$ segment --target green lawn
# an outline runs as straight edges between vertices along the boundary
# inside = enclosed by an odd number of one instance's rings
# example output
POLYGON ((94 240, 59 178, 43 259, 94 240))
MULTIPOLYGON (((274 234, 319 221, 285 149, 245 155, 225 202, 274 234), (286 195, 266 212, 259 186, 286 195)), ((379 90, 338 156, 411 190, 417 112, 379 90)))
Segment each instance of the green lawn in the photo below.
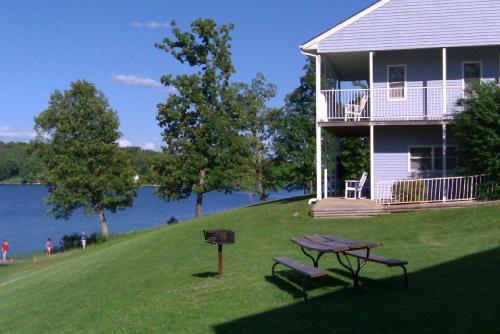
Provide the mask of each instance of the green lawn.
POLYGON ((72 333, 76 332, 109 333, 346 333, 390 332, 498 333, 500 324, 500 205, 475 208, 397 214, 366 219, 332 220, 314 220, 308 217, 306 199, 277 202, 214 214, 195 221, 114 238, 104 244, 53 256, 18 262, 15 266, 0 267, 0 333, 72 333), (407 259, 409 263, 409 289, 404 289, 400 268, 390 268, 377 264, 368 264, 362 272, 363 294, 353 294, 350 280, 332 256, 324 256, 320 264, 332 274, 311 286, 309 303, 302 302, 297 277, 282 269, 277 285, 270 281, 271 260, 273 256, 289 256, 306 261, 299 248, 289 241, 290 237, 313 233, 332 233, 350 238, 380 241, 385 245, 375 253, 407 259), (236 233, 236 244, 225 247, 225 277, 219 280, 213 276, 216 266, 216 247, 203 242, 202 228, 232 228, 236 233))

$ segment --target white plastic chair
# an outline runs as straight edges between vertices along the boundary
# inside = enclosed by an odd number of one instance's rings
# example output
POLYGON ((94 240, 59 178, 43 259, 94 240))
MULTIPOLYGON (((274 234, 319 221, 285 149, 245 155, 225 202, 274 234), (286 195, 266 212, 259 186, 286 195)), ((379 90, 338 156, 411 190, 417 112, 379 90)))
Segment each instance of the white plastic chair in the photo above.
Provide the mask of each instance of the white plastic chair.
POLYGON ((366 181, 368 173, 364 171, 359 181, 357 180, 345 180, 345 198, 348 199, 361 199, 362 197, 361 198, 362 189, 366 181), (354 192, 354 197, 349 197, 349 192, 354 192))
POLYGON ((349 118, 353 118, 354 121, 359 121, 368 101, 368 97, 364 94, 363 96, 359 102, 359 104, 348 104, 344 105, 344 116, 346 122, 349 118))

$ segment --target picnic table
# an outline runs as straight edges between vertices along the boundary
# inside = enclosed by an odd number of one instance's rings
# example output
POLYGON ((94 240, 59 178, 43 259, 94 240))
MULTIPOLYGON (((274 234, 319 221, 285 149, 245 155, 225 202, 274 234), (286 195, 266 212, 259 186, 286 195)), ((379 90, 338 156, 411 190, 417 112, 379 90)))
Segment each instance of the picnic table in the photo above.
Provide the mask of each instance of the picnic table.
POLYGON ((334 253, 340 265, 349 271, 352 275, 354 288, 356 290, 360 290, 359 281, 359 274, 361 269, 370 259, 370 252, 372 248, 382 246, 382 244, 377 242, 350 240, 334 235, 319 235, 308 235, 301 237, 292 238, 291 241, 300 246, 303 253, 312 260, 314 267, 318 268, 320 258, 327 253, 334 253), (362 255, 354 257, 356 264, 354 266, 349 259, 349 257, 355 250, 358 254, 362 251, 362 255), (310 252, 318 252, 315 257, 310 252), (344 258, 342 260, 341 254, 344 258))

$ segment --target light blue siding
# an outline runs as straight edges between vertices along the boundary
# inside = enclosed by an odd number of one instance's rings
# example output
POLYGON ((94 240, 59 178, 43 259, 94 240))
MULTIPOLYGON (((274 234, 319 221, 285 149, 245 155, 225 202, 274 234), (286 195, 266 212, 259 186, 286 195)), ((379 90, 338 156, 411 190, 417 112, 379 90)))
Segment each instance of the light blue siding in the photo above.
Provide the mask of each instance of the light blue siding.
MULTIPOLYGON (((420 119, 439 119, 442 114, 442 69, 442 49, 426 49, 424 50, 380 51, 375 53, 374 62, 374 94, 372 98, 374 118, 381 117, 390 118, 401 114, 401 110, 407 105, 411 105, 414 112, 408 116, 420 119), (408 90, 404 101, 388 101, 387 91, 376 89, 388 87, 387 66, 403 63, 406 67, 406 78, 408 90), (414 89, 420 87, 428 87, 428 90, 414 89)), ((493 47, 453 48, 448 49, 447 56, 447 68, 448 102, 449 110, 456 110, 456 101, 462 97, 462 62, 467 61, 482 61, 483 73, 483 81, 498 81, 500 74, 500 46, 493 47)))
POLYGON ((500 0, 391 0, 377 9, 367 14, 349 25, 320 41, 318 47, 318 53, 413 49, 462 46, 500 45, 500 0))
MULTIPOLYGON (((385 181, 393 181, 410 178, 416 176, 409 172, 408 159, 408 147, 420 145, 442 145, 442 126, 375 126, 374 149, 374 179, 375 183, 385 181)), ((420 175, 426 177, 439 177, 442 173, 434 173, 436 174, 420 175)))

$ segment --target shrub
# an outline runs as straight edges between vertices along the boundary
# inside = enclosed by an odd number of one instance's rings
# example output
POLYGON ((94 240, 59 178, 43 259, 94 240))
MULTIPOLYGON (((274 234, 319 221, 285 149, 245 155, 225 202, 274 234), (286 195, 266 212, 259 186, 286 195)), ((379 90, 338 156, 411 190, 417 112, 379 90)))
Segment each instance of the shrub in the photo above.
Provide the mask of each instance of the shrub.
POLYGON ((424 201, 428 199, 428 190, 426 185, 423 180, 410 181, 412 182, 404 181, 397 181, 393 184, 392 188, 392 192, 395 200, 402 203, 407 202, 420 202, 424 201))
POLYGON ((486 199, 500 199, 500 88, 493 83, 483 83, 472 86, 468 92, 466 97, 459 101, 459 105, 463 107, 464 111, 458 114, 451 123, 452 140, 457 147, 457 153, 459 161, 459 172, 465 175, 486 175, 485 179, 482 183, 479 189, 479 198, 486 199))
POLYGON ((167 220, 166 224, 169 225, 173 225, 178 223, 178 220, 173 216, 167 220))
MULTIPOLYGON (((81 243, 81 235, 77 233, 76 233, 68 235, 64 235, 61 239, 59 243, 59 247, 57 247, 57 251, 66 251, 75 248, 79 248, 82 246, 81 243)), ((86 244, 87 246, 91 244, 99 242, 99 238, 97 234, 94 233, 87 237, 87 242, 86 244)))

